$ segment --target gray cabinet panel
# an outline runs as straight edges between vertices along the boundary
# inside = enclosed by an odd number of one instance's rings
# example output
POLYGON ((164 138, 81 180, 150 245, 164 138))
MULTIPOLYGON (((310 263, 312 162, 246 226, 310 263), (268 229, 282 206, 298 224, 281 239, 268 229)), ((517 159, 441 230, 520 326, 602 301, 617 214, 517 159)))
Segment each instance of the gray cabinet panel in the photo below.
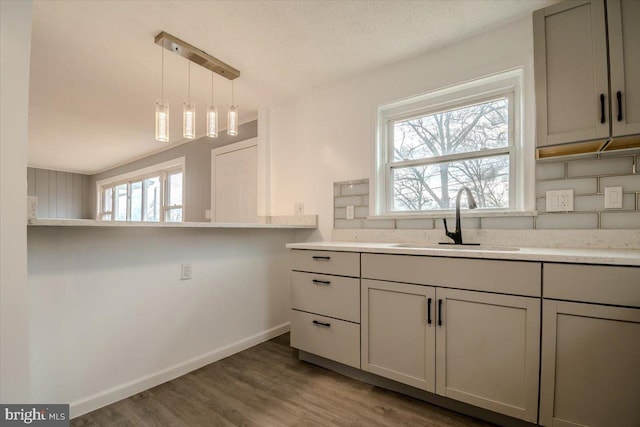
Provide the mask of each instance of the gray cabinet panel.
POLYGON ((608 24, 612 106, 612 132, 614 137, 640 133, 640 0, 607 0, 607 14, 608 24), (618 91, 620 95, 620 111, 618 107, 618 91))
POLYGON ((599 305, 545 300, 543 310, 542 359, 540 410, 540 424, 547 426, 600 426, 635 427, 640 425, 640 406, 638 402, 640 391, 640 310, 599 305))
POLYGON ((606 36, 604 2, 600 0, 577 2, 565 2, 534 12, 534 49, 537 111, 537 143, 539 147, 586 140, 605 139, 609 137, 609 107, 606 36), (600 99, 601 95, 605 97, 603 107, 600 99), (603 115, 605 123, 600 123, 603 115))

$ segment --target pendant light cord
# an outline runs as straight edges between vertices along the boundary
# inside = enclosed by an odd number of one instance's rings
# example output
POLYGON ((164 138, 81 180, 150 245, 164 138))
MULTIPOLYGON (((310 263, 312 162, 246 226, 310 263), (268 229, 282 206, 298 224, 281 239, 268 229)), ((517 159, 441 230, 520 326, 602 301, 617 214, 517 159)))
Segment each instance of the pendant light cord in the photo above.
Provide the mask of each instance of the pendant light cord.
POLYGON ((213 107, 214 103, 214 95, 213 97, 214 92, 213 88, 214 84, 213 75, 213 70, 211 73, 211 104, 213 107))
POLYGON ((231 90, 232 95, 231 104, 233 107, 234 103, 234 83, 232 79, 231 81, 231 87, 232 85, 231 90))
POLYGON ((164 105, 164 58, 164 50, 166 49, 162 49, 161 64, 161 103, 164 105))
POLYGON ((190 67, 191 61, 189 61, 188 64, 188 103, 191 104, 190 95, 190 67))

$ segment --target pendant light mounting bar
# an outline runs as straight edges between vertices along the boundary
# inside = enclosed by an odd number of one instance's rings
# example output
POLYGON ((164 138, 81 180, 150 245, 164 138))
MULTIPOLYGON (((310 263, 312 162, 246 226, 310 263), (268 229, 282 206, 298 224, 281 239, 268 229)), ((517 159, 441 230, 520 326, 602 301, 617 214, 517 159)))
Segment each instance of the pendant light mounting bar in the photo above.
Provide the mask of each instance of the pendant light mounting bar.
POLYGON ((219 60, 218 59, 172 35, 163 31, 155 36, 155 43, 167 49, 184 57, 192 62, 210 70, 227 79, 232 80, 240 76, 240 71, 219 60))

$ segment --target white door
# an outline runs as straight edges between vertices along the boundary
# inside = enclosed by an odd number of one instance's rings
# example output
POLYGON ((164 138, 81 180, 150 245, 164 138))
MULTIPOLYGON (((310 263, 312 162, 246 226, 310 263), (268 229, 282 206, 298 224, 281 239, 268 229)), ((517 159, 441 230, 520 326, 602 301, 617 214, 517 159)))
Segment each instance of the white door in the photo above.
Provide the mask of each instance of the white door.
POLYGON ((257 223, 257 137, 249 140, 212 150, 212 221, 220 223, 257 223))

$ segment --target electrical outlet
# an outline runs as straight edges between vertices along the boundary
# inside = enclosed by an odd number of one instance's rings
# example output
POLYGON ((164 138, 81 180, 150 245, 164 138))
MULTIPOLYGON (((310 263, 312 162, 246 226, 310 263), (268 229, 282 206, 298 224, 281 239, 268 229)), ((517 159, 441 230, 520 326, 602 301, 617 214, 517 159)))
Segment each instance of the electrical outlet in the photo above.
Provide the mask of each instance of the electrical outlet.
POLYGON ((304 215, 304 203, 300 202, 296 202, 294 205, 294 211, 295 215, 299 216, 304 215))
POLYGON ((354 206, 352 205, 348 206, 346 206, 346 219, 354 219, 354 206))
POLYGON ((181 262, 181 280, 191 280, 192 276, 192 267, 191 263, 187 263, 183 262, 182 264, 181 262))
POLYGON ((605 187, 605 198, 604 209, 621 209, 623 206, 623 189, 620 185, 616 187, 605 187))
POLYGON ((574 210, 574 190, 556 190, 552 191, 546 191, 546 212, 570 212, 574 210))

